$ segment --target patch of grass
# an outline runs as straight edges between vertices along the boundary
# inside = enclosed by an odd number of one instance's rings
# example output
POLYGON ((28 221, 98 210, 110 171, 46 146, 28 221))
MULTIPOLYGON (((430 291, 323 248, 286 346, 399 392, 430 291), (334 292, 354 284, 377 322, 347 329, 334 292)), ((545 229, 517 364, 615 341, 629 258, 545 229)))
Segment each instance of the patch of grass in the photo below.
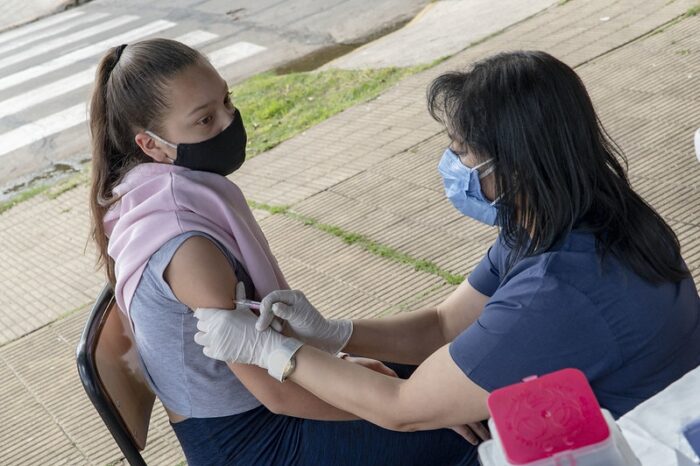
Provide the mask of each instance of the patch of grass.
POLYGON ((1 214, 10 209, 16 205, 20 203, 28 200, 49 190, 49 188, 52 186, 48 184, 42 184, 24 190, 19 193, 8 200, 0 202, 0 214, 1 214))
POLYGON ((286 214, 290 209, 290 207, 285 205, 273 206, 268 204, 262 203, 257 202, 252 200, 248 200, 248 205, 252 208, 263 210, 267 211, 273 214, 286 214))
POLYGON ((47 197, 52 200, 69 191, 88 182, 89 177, 87 169, 83 169, 78 173, 65 180, 54 186, 47 192, 47 197))
POLYGON ((387 68, 372 70, 330 70, 294 73, 283 75, 264 73, 253 77, 231 88, 232 101, 241 111, 248 136, 247 154, 251 157, 268 150, 299 133, 354 105, 374 98, 387 88, 397 83, 400 79, 428 68, 443 60, 439 59, 427 65, 404 68, 387 68))
POLYGON ((249 200, 248 202, 251 207, 267 211, 273 214, 281 214, 336 237, 350 245, 356 245, 377 256, 400 263, 412 266, 415 270, 438 276, 448 284, 455 285, 462 283, 465 277, 442 269, 432 262, 424 259, 418 259, 385 245, 376 242, 358 233, 347 231, 337 226, 322 223, 311 217, 290 211, 290 206, 274 206, 249 200))
POLYGON ((121 465, 123 464, 123 460, 125 460, 125 458, 123 457, 118 459, 117 459, 106 464, 105 466, 114 466, 121 465))
POLYGON ((89 166, 83 166, 78 172, 67 178, 64 177, 59 181, 43 178, 37 179, 30 183, 8 199, 0 202, 0 214, 23 202, 45 193, 47 198, 52 200, 55 199, 64 193, 84 184, 89 180, 89 166))
POLYGON ((684 16, 687 17, 692 17, 698 15, 700 12, 700 3, 692 7, 687 10, 684 16))
POLYGON ((677 55, 684 56, 688 55, 692 52, 691 51, 690 49, 682 49, 675 52, 677 55))

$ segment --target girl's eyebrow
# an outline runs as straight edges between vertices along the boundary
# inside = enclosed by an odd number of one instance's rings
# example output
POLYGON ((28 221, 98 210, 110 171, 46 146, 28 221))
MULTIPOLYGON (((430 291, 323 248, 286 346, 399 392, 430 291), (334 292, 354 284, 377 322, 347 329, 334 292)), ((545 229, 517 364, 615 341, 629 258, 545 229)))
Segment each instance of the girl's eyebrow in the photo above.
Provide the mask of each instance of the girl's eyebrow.
MULTIPOLYGON (((188 117, 201 110, 204 109, 216 101, 211 101, 197 107, 188 113, 188 117)), ((222 80, 223 85, 225 93, 226 94, 230 93, 229 92, 228 85, 226 81, 222 80)))
POLYGON ((197 112, 209 106, 212 102, 208 102, 206 103, 201 105, 189 112, 187 116, 189 116, 188 117, 197 112))

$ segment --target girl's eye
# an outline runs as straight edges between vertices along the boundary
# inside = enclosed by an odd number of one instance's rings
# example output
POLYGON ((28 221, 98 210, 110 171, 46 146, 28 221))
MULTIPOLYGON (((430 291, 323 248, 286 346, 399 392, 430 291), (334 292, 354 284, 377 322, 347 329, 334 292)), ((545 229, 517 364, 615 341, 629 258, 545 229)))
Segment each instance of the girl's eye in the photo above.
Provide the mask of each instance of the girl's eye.
POLYGON ((198 121, 197 123, 201 125, 206 125, 211 122, 213 117, 211 116, 206 116, 198 121))

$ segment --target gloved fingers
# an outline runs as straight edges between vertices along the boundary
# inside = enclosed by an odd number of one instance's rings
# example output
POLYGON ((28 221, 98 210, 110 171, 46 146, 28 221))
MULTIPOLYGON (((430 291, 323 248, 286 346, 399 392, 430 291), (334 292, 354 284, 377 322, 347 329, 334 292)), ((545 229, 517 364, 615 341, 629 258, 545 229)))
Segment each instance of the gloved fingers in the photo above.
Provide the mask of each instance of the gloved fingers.
POLYGON ((272 323, 275 318, 275 314, 272 311, 271 306, 265 307, 261 306, 260 310, 260 314, 256 322, 255 327, 257 331, 261 332, 268 328, 272 323))
POLYGON ((215 316, 221 311, 226 311, 225 309, 211 308, 198 308, 194 311, 194 315, 200 322, 209 320, 215 316))
POLYGON ((195 342, 200 345, 206 347, 210 342, 210 336, 208 333, 204 332, 197 332, 194 337, 195 342))
POLYGON ((210 323, 219 312, 224 312, 225 310, 210 308, 197 308, 194 313, 194 315, 198 320, 197 325, 197 329, 205 332, 209 330, 210 323))
POLYGON ((204 345, 203 350, 204 355, 210 358, 215 359, 221 359, 217 357, 216 353, 209 347, 204 345))
POLYGON ((272 312, 277 316, 286 320, 290 320, 295 314, 294 307, 288 305, 284 303, 278 302, 272 305, 272 312))
POLYGON ((246 300, 247 298, 246 294, 245 285, 242 281, 238 281, 237 285, 236 286, 236 291, 235 300, 246 300))
POLYGON ((261 302, 260 309, 260 313, 267 312, 271 312, 271 308, 274 303, 279 302, 287 302, 291 301, 291 290, 276 290, 271 292, 264 297, 261 302))
POLYGON ((262 299, 259 311, 260 316, 256 324, 256 328, 258 331, 262 331, 269 327, 272 324, 276 331, 281 331, 282 326, 282 322, 275 323, 275 313, 272 308, 275 304, 281 302, 287 304, 292 305, 294 301, 293 291, 289 290, 276 290, 271 292, 262 299))

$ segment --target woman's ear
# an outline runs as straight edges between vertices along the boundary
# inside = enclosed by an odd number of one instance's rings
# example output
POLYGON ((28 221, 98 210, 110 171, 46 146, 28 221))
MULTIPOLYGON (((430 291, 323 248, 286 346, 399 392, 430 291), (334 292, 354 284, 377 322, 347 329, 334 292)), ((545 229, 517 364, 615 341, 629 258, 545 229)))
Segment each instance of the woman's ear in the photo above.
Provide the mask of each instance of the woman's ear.
POLYGON ((164 163, 172 163, 176 156, 175 154, 170 155, 170 152, 174 152, 174 150, 164 145, 145 132, 140 132, 135 135, 135 141, 139 148, 148 156, 157 162, 164 163))

